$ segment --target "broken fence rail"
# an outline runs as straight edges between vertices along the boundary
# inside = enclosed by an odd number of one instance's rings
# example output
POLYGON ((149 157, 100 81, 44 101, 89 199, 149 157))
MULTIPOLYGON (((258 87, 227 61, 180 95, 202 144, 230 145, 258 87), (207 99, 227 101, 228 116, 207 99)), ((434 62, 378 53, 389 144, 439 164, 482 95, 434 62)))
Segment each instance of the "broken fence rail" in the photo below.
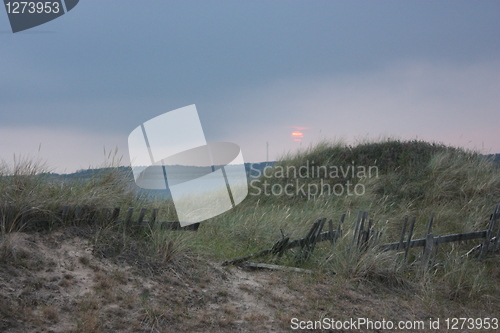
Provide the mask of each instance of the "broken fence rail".
POLYGON ((249 259, 261 257, 272 254, 276 254, 278 255, 283 253, 287 250, 297 247, 301 247, 303 249, 309 247, 309 251, 307 253, 311 254, 313 249, 310 246, 311 241, 315 243, 324 241, 329 240, 331 241, 337 239, 337 230, 323 232, 318 228, 318 224, 323 220, 317 220, 313 226, 306 237, 290 241, 289 242, 289 238, 285 238, 275 243, 273 247, 269 249, 267 249, 238 258, 228 260, 222 263, 223 266, 230 265, 237 265, 245 262, 249 260, 249 259), (314 238, 310 236, 313 231, 317 229, 317 233, 314 238))

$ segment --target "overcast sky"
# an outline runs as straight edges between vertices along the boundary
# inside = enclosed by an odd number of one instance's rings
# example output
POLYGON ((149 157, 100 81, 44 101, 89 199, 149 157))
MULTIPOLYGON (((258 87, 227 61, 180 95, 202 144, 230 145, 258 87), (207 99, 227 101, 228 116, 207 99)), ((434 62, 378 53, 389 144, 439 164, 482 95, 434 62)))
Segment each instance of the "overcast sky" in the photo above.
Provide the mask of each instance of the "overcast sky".
POLYGON ((165 112, 196 103, 207 141, 232 141, 240 146, 247 162, 265 161, 267 140, 271 160, 287 151, 325 139, 342 139, 349 143, 381 137, 428 140, 479 150, 484 153, 500 153, 500 1, 248 1, 82 0, 73 10, 60 18, 24 32, 12 34, 5 10, 0 11, 0 158, 10 162, 15 154, 43 158, 56 173, 102 166, 105 161, 103 146, 109 151, 117 147, 124 165, 128 164, 127 138, 131 131, 142 123, 165 112), (307 127, 302 142, 294 142, 291 136, 295 127, 307 127))

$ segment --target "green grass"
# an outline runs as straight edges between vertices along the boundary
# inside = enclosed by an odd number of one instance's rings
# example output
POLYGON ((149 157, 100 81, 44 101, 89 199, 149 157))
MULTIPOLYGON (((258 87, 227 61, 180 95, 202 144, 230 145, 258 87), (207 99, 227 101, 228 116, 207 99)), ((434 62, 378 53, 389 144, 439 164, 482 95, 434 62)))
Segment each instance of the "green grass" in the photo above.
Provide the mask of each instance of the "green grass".
MULTIPOLYGON (((324 217, 333 219, 335 228, 342 213, 348 213, 343 228, 345 233, 333 250, 327 242, 318 245, 312 258, 300 267, 317 269, 327 274, 336 271, 337 277, 354 281, 374 281, 396 287, 412 285, 426 295, 440 299, 454 290, 463 290, 455 296, 480 302, 487 295, 499 295, 500 289, 496 280, 498 276, 498 255, 485 260, 460 257, 479 242, 477 241, 441 245, 435 265, 429 272, 422 272, 419 264, 422 248, 411 249, 407 263, 397 259, 394 252, 382 253, 372 250, 362 253, 348 249, 354 223, 358 210, 367 210, 375 222, 375 229, 383 231, 382 243, 399 241, 403 218, 409 216, 417 216, 413 238, 424 238, 431 212, 435 212, 434 235, 442 235, 483 230, 488 226, 488 219, 496 204, 500 204, 500 168, 490 160, 474 152, 421 141, 409 141, 387 140, 382 142, 366 143, 353 147, 324 142, 293 155, 286 156, 274 167, 300 167, 314 162, 316 166, 375 165, 379 167, 378 177, 350 179, 355 183, 364 184, 366 191, 362 196, 321 196, 309 197, 302 195, 290 196, 250 196, 235 209, 202 223, 198 233, 188 234, 184 240, 187 247, 214 260, 222 261, 271 247, 281 236, 282 232, 294 239, 303 237, 317 219, 324 217)), ((268 183, 285 185, 293 180, 279 173, 277 178, 260 178, 268 183)), ((281 259, 280 264, 297 265, 291 253, 281 259)), ((300 179, 307 184, 319 181, 313 177, 300 179)), ((345 183, 348 179, 331 178, 331 182, 345 183)))
MULTIPOLYGON (((298 181, 305 186, 316 184, 322 179, 330 186, 346 186, 348 182, 364 187, 363 195, 314 195, 297 192, 293 196, 284 195, 278 196, 252 193, 236 208, 202 223, 198 232, 165 231, 154 228, 137 232, 112 224, 95 226, 92 236, 97 254, 133 260, 134 255, 164 263, 182 259, 185 254, 200 256, 219 262, 271 247, 284 234, 294 239, 303 237, 317 219, 325 217, 333 220, 335 228, 342 213, 348 214, 342 229, 346 232, 333 249, 327 241, 318 245, 314 254, 302 267, 316 269, 328 275, 335 271, 337 278, 382 282, 391 285, 417 284, 429 295, 444 294, 460 288, 464 297, 478 297, 500 291, 493 279, 498 278, 498 257, 481 261, 459 258, 477 243, 452 244, 440 248, 436 267, 430 272, 420 273, 417 264, 398 262, 394 253, 382 253, 372 250, 363 253, 347 250, 358 210, 369 210, 369 217, 374 219, 376 229, 383 231, 381 243, 398 241, 403 218, 409 216, 417 216, 414 238, 423 237, 431 211, 436 213, 433 233, 437 235, 484 230, 487 226, 486 220, 500 201, 500 167, 475 152, 417 140, 405 141, 388 139, 351 146, 333 142, 322 142, 312 147, 283 157, 269 173, 272 177, 262 177, 254 185, 261 190, 264 180, 271 186, 297 186, 297 178, 277 170, 296 170, 313 165, 317 167, 377 167, 377 173, 371 177, 347 174, 336 177, 318 177, 306 169, 298 181)), ((43 212, 55 219, 55 213, 62 205, 85 205, 95 210, 107 207, 137 207, 160 208, 160 220, 176 219, 172 202, 139 196, 130 182, 131 177, 119 169, 111 166, 83 181, 77 180, 60 181, 51 178, 44 165, 25 159, 16 162, 10 169, 5 163, 0 169, 0 202, 2 206, 13 205, 27 211, 43 212)), ((278 263, 296 265, 291 250, 278 263)), ((422 249, 412 249, 409 257, 417 262, 422 249)), ((2 238, 11 231, 2 225, 2 238)))

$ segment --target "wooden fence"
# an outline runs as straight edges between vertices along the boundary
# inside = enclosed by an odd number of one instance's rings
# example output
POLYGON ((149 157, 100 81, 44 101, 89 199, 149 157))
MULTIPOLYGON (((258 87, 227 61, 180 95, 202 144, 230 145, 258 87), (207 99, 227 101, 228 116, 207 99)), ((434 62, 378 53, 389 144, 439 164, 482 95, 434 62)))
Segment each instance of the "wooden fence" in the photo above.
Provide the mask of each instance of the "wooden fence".
POLYGON ((130 207, 123 213, 120 208, 111 208, 93 209, 87 206, 64 206, 55 212, 41 210, 39 209, 21 209, 9 204, 9 206, 0 207, 0 225, 7 231, 14 231, 22 229, 40 229, 59 224, 63 225, 85 223, 114 223, 121 224, 127 228, 141 228, 158 224, 163 228, 171 230, 178 230, 197 231, 199 227, 199 223, 192 224, 181 228, 179 221, 157 221, 158 209, 151 209, 141 208, 137 210, 133 207, 130 207), (134 212, 138 212, 134 218, 134 212))
MULTIPOLYGON (((350 247, 365 251, 370 248, 376 247, 383 251, 397 250, 406 259, 411 248, 423 247, 422 262, 425 267, 431 266, 441 244, 481 239, 482 243, 472 249, 466 255, 477 252, 478 256, 483 257, 490 252, 496 252, 500 250, 500 205, 497 205, 491 217, 488 229, 474 232, 436 236, 432 232, 434 221, 434 213, 432 213, 428 223, 425 238, 413 239, 416 217, 404 219, 399 241, 385 244, 379 244, 382 232, 374 229, 373 219, 368 219, 368 211, 359 211, 354 228, 353 237, 350 243, 350 247)), ((66 225, 84 223, 113 223, 120 224, 127 228, 141 228, 156 225, 169 230, 181 230, 198 231, 199 223, 192 224, 181 228, 179 221, 157 221, 158 209, 134 208, 130 207, 123 213, 120 208, 111 208, 95 209, 85 206, 64 206, 55 213, 36 209, 20 209, 10 205, 5 207, 0 206, 0 225, 4 231, 13 231, 23 229, 38 229, 59 224, 66 225), (134 212, 138 212, 134 218, 134 212)), ((333 221, 325 218, 317 220, 308 232, 305 237, 294 240, 284 236, 269 249, 226 261, 223 265, 244 263, 250 259, 268 255, 282 256, 289 249, 300 247, 300 251, 296 255, 296 259, 301 262, 307 260, 313 252, 318 242, 329 241, 333 246, 343 232, 341 228, 347 214, 342 214, 335 229, 333 221), (326 224, 329 230, 322 232, 326 224)))
MULTIPOLYGON (((500 250, 500 205, 497 205, 491 217, 488 229, 474 232, 436 236, 432 235, 432 227, 434 223, 434 213, 432 213, 427 226, 426 237, 421 239, 412 239, 415 225, 416 217, 404 219, 399 241, 385 244, 378 244, 382 233, 374 229, 373 219, 368 219, 368 212, 364 211, 359 212, 355 223, 353 237, 350 243, 351 248, 355 247, 362 251, 375 247, 383 251, 395 250, 403 254, 404 258, 407 259, 409 250, 416 247, 423 247, 422 257, 422 264, 426 268, 433 264, 440 244, 478 239, 483 239, 482 243, 470 251, 466 255, 476 251, 481 258, 489 252, 495 252, 500 250)), ((275 255, 282 256, 285 251, 292 248, 301 247, 296 257, 299 261, 307 260, 314 250, 316 243, 329 240, 333 246, 342 233, 342 227, 346 214, 343 214, 340 218, 338 225, 334 230, 333 220, 328 221, 328 231, 321 232, 326 222, 326 217, 315 222, 312 227, 304 238, 293 240, 283 236, 272 248, 264 250, 241 257, 225 261, 222 265, 237 264, 242 264, 251 259, 268 255, 275 255)))

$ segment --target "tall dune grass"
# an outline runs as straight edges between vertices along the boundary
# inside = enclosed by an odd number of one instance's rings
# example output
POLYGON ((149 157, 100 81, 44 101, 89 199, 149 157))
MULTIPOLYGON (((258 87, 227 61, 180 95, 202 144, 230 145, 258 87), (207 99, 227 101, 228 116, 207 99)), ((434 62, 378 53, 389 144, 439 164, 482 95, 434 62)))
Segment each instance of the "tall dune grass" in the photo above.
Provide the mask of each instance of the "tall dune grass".
MULTIPOLYGON (((312 162, 317 166, 378 166, 378 177, 353 179, 350 175, 325 180, 331 184, 351 182, 363 185, 366 191, 361 195, 305 195, 283 196, 250 194, 242 203, 231 210, 202 223, 198 232, 178 236, 180 232, 153 230, 138 235, 142 240, 154 245, 154 252, 164 258, 170 258, 170 252, 179 253, 179 249, 194 251, 215 260, 221 261, 271 247, 284 234, 294 239, 304 236, 315 220, 325 217, 333 220, 336 227, 341 213, 348 213, 343 228, 347 232, 352 229, 358 210, 367 210, 375 222, 375 229, 384 231, 381 242, 393 242, 398 240, 403 218, 408 215, 417 217, 414 238, 423 237, 430 213, 435 211, 436 217, 433 231, 435 235, 482 230, 495 205, 500 203, 500 167, 475 152, 417 140, 405 141, 388 139, 351 146, 336 142, 323 142, 293 154, 286 155, 275 166, 298 168, 312 162)), ((174 209, 171 201, 155 200, 138 196, 133 187, 132 176, 123 174, 123 169, 108 167, 86 181, 64 181, 54 180, 44 166, 26 159, 18 161, 11 169, 5 164, 0 167, 0 201, 2 205, 13 205, 52 213, 63 205, 86 205, 97 209, 105 207, 157 207, 163 219, 172 219, 174 209)), ((329 258, 323 265, 352 276, 367 276, 370 269, 386 275, 382 263, 390 259, 375 253, 360 257, 359 267, 352 272, 344 270, 354 259, 348 255, 332 258, 332 251, 341 251, 339 246, 332 250, 326 243, 317 247, 312 263, 318 264, 329 258)), ((101 232, 101 240, 113 239, 114 246, 123 249, 132 242, 131 235, 116 237, 112 236, 119 226, 111 226, 101 232)), ((463 254, 474 242, 443 249, 441 258, 450 273, 445 273, 441 278, 453 277, 453 263, 443 254, 452 250, 463 254)), ((283 186, 295 179, 280 176, 260 179, 283 186)), ((305 183, 318 181, 317 177, 300 179, 305 183)), ((413 250, 410 256, 418 258, 418 253, 413 250)))
POLYGON ((12 167, 4 162, 0 168, 0 202, 4 205, 13 205, 20 208, 44 210, 57 210, 63 205, 84 205, 94 208, 122 206, 135 204, 140 202, 141 198, 137 196, 127 177, 116 168, 110 167, 102 169, 99 173, 87 180, 69 179, 62 180, 49 172, 45 164, 25 158, 14 160, 12 167))

